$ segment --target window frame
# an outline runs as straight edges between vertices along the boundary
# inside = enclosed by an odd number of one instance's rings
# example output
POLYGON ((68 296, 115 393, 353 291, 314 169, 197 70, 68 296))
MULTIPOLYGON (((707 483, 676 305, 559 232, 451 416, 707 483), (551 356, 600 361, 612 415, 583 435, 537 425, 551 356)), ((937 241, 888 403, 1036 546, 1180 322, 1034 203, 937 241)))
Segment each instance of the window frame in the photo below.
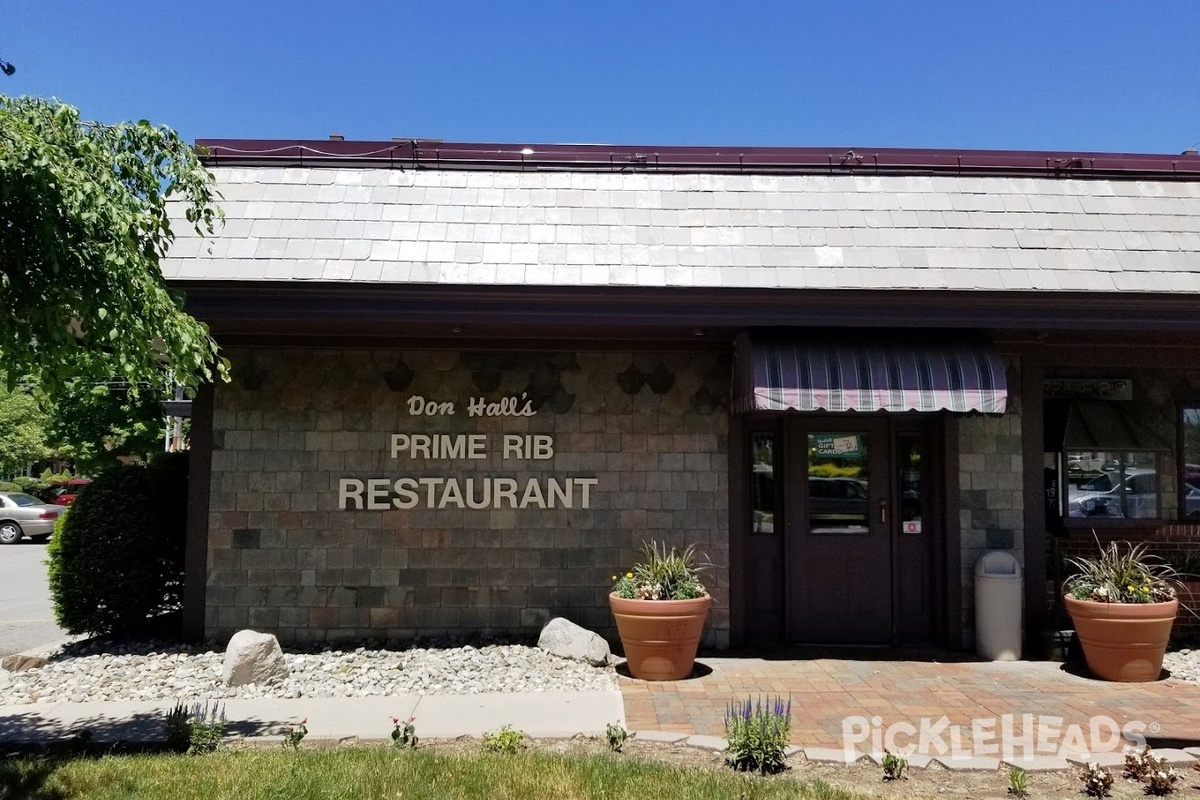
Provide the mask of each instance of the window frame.
POLYGON ((1200 515, 1194 521, 1186 515, 1186 494, 1182 488, 1187 485, 1186 476, 1188 462, 1186 456, 1186 433, 1185 412, 1188 408, 1195 409, 1200 416, 1200 396, 1189 395, 1177 401, 1176 414, 1176 442, 1175 452, 1177 463, 1177 469, 1174 478, 1176 482, 1178 524, 1184 524, 1200 522, 1200 515))

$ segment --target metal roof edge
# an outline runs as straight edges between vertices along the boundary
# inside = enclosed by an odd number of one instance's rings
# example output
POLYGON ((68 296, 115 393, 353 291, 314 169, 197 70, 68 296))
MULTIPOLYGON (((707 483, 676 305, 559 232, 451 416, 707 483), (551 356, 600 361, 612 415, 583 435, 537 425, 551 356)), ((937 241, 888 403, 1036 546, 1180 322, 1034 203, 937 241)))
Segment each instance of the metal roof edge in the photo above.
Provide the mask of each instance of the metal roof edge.
POLYGON ((836 175, 980 175, 1041 178, 1200 180, 1200 155, 1191 152, 1181 155, 1090 152, 881 148, 659 146, 586 144, 472 143, 422 139, 395 139, 391 141, 200 139, 195 143, 208 166, 342 167, 498 171, 574 171, 630 173, 817 174, 836 175))

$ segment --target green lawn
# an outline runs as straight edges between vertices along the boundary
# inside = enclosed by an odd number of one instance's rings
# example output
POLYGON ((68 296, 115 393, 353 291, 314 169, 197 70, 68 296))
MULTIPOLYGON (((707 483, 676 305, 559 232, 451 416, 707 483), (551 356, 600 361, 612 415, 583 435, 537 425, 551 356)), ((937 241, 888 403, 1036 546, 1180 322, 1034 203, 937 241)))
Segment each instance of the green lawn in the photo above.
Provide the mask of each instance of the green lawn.
POLYGON ((383 746, 288 752, 281 749, 226 751, 207 756, 135 755, 72 758, 19 756, 0 758, 0 800, 41 800, 155 798, 175 800, 259 799, 286 800, 365 798, 527 800, 531 798, 639 800, 689 799, 772 800, 776 798, 811 798, 815 800, 857 800, 854 796, 820 783, 802 783, 786 777, 764 779, 732 772, 681 768, 623 756, 527 754, 510 756, 476 753, 400 752, 383 746))

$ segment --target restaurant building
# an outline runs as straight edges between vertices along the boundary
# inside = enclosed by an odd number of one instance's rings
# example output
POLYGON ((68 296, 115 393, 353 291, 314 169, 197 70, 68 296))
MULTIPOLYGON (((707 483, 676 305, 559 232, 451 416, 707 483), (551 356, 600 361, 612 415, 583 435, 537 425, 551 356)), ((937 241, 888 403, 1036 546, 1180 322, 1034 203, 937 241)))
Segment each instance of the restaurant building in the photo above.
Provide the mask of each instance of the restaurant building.
POLYGON ((1200 539, 1200 157, 1061 153, 459 144, 408 140, 386 142, 201 140, 223 198, 224 228, 205 242, 180 221, 164 273, 231 358, 233 382, 203 389, 194 400, 185 618, 190 634, 222 638, 245 626, 276 633, 284 641, 534 632, 556 615, 611 635, 608 587, 645 541, 694 546, 713 563, 707 645, 720 648, 783 643, 970 647, 973 635, 973 564, 987 550, 1011 551, 1024 567, 1025 632, 1032 643, 1052 625, 1059 560, 1111 537, 1145 540, 1174 559, 1195 550, 1200 539))

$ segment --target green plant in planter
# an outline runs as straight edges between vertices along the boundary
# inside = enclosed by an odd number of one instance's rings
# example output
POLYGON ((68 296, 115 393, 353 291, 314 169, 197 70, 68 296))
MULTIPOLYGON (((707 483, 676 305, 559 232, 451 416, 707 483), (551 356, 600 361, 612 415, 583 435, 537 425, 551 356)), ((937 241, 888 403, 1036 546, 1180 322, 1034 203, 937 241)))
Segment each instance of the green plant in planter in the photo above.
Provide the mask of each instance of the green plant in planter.
POLYGON ((1189 550, 1187 551, 1168 551, 1158 554, 1162 561, 1176 571, 1181 581, 1193 581, 1200 580, 1200 551, 1189 550))
POLYGON ((1110 603, 1135 603, 1139 604, 1165 602, 1175 599, 1180 577, 1174 568, 1157 556, 1149 553, 1146 546, 1114 541, 1102 549, 1096 558, 1080 557, 1067 559, 1077 572, 1066 580, 1065 592, 1077 600, 1110 603))
POLYGON ((1180 604, 1177 598, 1178 572, 1160 558, 1149 553, 1145 545, 1134 545, 1127 542, 1113 542, 1101 548, 1097 557, 1069 559, 1076 571, 1064 584, 1064 603, 1070 616, 1090 672, 1099 679, 1126 682, 1143 682, 1160 678, 1162 662, 1180 604))
POLYGON ((685 600, 703 597, 708 593, 700 578, 712 565, 706 560, 698 562, 694 544, 681 551, 674 547, 667 549, 667 545, 652 541, 643 545, 644 560, 636 564, 622 576, 613 576, 614 584, 612 591, 619 597, 626 599, 665 600, 685 600))

